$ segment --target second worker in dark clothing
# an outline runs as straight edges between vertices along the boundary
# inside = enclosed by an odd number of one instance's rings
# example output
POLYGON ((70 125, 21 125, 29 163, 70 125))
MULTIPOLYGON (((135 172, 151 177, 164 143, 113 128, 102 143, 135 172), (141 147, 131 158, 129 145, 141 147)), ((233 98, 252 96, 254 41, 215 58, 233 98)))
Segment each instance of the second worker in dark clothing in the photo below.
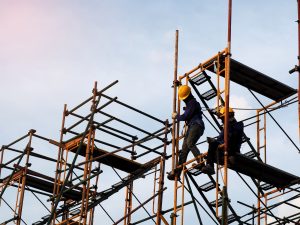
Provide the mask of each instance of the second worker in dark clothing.
MULTIPOLYGON (((188 154, 191 150, 195 157, 199 156, 200 152, 196 145, 197 142, 204 132, 205 127, 202 118, 202 111, 200 105, 191 93, 190 87, 186 85, 180 86, 178 91, 179 99, 184 101, 186 105, 185 111, 182 115, 178 115, 175 113, 171 116, 178 121, 185 121, 188 127, 183 143, 181 151, 179 153, 179 157, 178 166, 179 166, 186 162, 188 154)), ((183 168, 182 167, 178 169, 175 169, 174 174, 172 173, 168 175, 168 179, 174 180, 175 176, 179 177, 183 168)), ((197 161, 199 162, 199 158, 197 161)))
MULTIPOLYGON (((244 126, 243 122, 237 122, 235 118, 234 117, 234 112, 230 107, 229 110, 229 137, 228 156, 232 156, 240 152, 241 145, 244 132, 243 133, 244 126)), ((217 159, 217 155, 219 158, 223 157, 224 153, 223 149, 219 149, 220 145, 224 144, 224 130, 222 129, 219 135, 216 139, 212 138, 207 138, 209 145, 207 158, 207 162, 206 166, 202 168, 202 172, 211 175, 215 173, 214 168, 214 161, 218 160, 217 159)), ((225 111, 225 107, 222 107, 219 112, 218 116, 222 121, 224 124, 225 111)))

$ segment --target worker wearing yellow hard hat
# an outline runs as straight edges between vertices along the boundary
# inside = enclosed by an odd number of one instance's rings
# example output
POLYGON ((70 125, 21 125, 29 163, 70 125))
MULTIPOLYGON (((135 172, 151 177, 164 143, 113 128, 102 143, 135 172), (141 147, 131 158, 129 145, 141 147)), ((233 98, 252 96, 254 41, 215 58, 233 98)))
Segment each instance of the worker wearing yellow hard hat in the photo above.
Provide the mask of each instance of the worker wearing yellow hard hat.
MULTIPOLYGON (((188 127, 183 143, 182 148, 179 153, 179 157, 178 166, 182 165, 187 159, 188 154, 191 150, 195 158, 201 154, 199 150, 196 145, 197 142, 204 132, 205 127, 202 118, 202 112, 201 107, 199 103, 192 94, 190 86, 184 85, 180 85, 178 91, 178 98, 185 102, 186 106, 182 115, 177 115, 176 112, 172 114, 172 118, 178 121, 185 121, 188 127)), ((182 167, 178 169, 175 169, 174 173, 170 173, 167 179, 174 180, 176 176, 179 177, 182 171, 182 167)), ((199 164, 197 169, 201 169, 199 164)), ((200 161, 198 158, 197 160, 199 163, 200 161)))
MULTIPOLYGON (((228 114, 229 120, 229 129, 228 138, 229 136, 228 155, 230 156, 234 156, 235 154, 240 152, 240 150, 242 143, 244 132, 243 133, 244 127, 244 126, 243 122, 237 122, 234 116, 235 114, 233 109, 229 107, 228 111, 229 115, 228 114)), ((211 175, 215 173, 214 167, 214 163, 217 158, 221 161, 224 154, 224 150, 218 150, 219 146, 223 144, 224 144, 224 130, 222 129, 217 138, 209 138, 208 136, 207 140, 209 144, 208 152, 206 166, 202 167, 202 172, 211 175), (220 156, 216 157, 218 153, 218 155, 220 156)), ((221 107, 219 111, 217 113, 218 118, 222 120, 223 124, 224 123, 225 117, 225 107, 221 107)))
MULTIPOLYGON (((218 113, 218 117, 220 118, 224 118, 225 114, 225 107, 223 107, 225 106, 221 107, 218 113)), ((234 114, 234 110, 230 107, 228 109, 229 114, 229 118, 233 118, 234 114)))
POLYGON ((185 85, 181 85, 178 90, 178 96, 180 100, 184 100, 189 96, 191 92, 191 88, 189 86, 185 85))

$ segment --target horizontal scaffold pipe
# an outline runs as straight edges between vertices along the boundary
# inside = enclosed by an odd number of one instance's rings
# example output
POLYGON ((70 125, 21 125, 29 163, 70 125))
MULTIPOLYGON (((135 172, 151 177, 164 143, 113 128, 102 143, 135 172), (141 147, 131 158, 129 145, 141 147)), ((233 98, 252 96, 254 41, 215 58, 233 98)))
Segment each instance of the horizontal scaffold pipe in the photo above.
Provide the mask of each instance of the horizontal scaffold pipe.
MULTIPOLYGON (((160 136, 165 133, 163 131, 162 133, 155 135, 155 134, 162 131, 165 128, 162 128, 147 137, 144 138, 136 142, 135 143, 124 147, 111 152, 109 152, 100 156, 96 157, 92 158, 94 159, 84 161, 84 162, 77 164, 77 166, 80 166, 85 164, 89 162, 97 161, 103 158, 113 154, 117 153, 121 151, 123 151, 136 145, 155 138, 156 136, 160 136)), ((162 155, 163 153, 158 152, 156 151, 157 154, 162 155)))
MULTIPOLYGON (((136 200, 139 204, 143 204, 141 202, 136 196, 132 190, 131 192, 132 194, 136 200)), ((115 168, 112 168, 117 175, 120 179, 122 181, 124 180, 122 178, 116 170, 115 168)), ((149 217, 151 217, 151 216, 147 209, 143 206, 144 211, 148 214, 149 217)), ((147 174, 144 174, 145 178, 149 173, 147 174)), ((152 219, 152 220, 154 223, 156 222, 152 219)), ((116 222, 114 221, 113 221, 114 223, 116 222)), ((100 203, 99 204, 100 206, 100 203)))
MULTIPOLYGON (((62 193, 63 194, 67 193, 67 192, 76 188, 82 184, 83 184, 97 176, 103 172, 101 169, 100 171, 95 173, 86 179, 82 180, 78 183, 68 188, 63 190, 62 193)), ((59 196, 57 195, 58 196, 54 196, 49 199, 49 201, 51 201, 59 196)))
MULTIPOLYGON (((155 218, 157 215, 158 214, 155 214, 151 216, 135 222, 133 223, 130 224, 133 225, 139 224, 151 219, 155 218)), ((165 210, 164 210, 160 213, 163 215, 170 212, 174 210, 173 206, 172 208, 165 210)), ((189 201, 185 203, 184 202, 184 206, 190 205, 192 202, 193 201, 189 201)), ((181 204, 177 206, 177 208, 181 207, 181 204)))
MULTIPOLYGON (((2 198, 3 202, 11 209, 11 211, 15 213, 15 211, 8 203, 4 198, 2 198)), ((21 218, 20 218, 22 222, 26 225, 28 224, 21 218)), ((19 217, 15 217, 16 219, 19 217)))
POLYGON ((17 156, 14 158, 3 164, 0 164, 0 168, 4 168, 5 167, 16 160, 20 158, 22 155, 18 155, 20 156, 17 156))
POLYGON ((162 192, 166 190, 167 189, 166 186, 163 190, 159 191, 151 197, 149 198, 137 207, 134 209, 129 213, 113 224, 113 225, 117 225, 118 224, 123 220, 135 212, 143 206, 149 202, 158 195, 162 192))
MULTIPOLYGON (((124 135, 129 137, 135 140, 136 139, 138 139, 137 136, 131 135, 127 133, 114 128, 106 125, 104 124, 99 125, 101 124, 100 123, 96 121, 93 121, 94 124, 102 126, 103 127, 111 130, 124 135)), ((72 115, 79 118, 83 119, 84 117, 74 113, 71 113, 71 115, 72 115)), ((111 118, 111 120, 114 120, 114 118, 111 118)), ((88 121, 88 119, 84 119, 87 121, 88 121)))
POLYGON ((83 145, 84 139, 87 134, 89 129, 91 129, 92 122, 94 118, 95 110, 97 108, 100 101, 100 96, 96 101, 96 96, 95 94, 97 86, 97 83, 95 83, 95 86, 93 92, 94 92, 93 99, 93 103, 91 111, 92 111, 92 114, 88 123, 86 127, 84 132, 83 132, 81 140, 77 150, 75 154, 71 164, 70 169, 66 175, 65 179, 61 187, 61 190, 57 197, 53 203, 53 207, 52 208, 51 213, 47 222, 47 225, 50 225, 56 210, 61 198, 63 194, 62 192, 67 184, 71 174, 72 173, 75 166, 75 163, 78 157, 79 153, 80 150, 83 145))
MULTIPOLYGON (((74 112, 76 110, 87 103, 93 99, 93 96, 89 98, 81 103, 77 106, 67 112, 67 114, 74 112)), ((118 83, 118 80, 115 81, 106 87, 102 89, 103 90, 97 92, 97 96, 98 95, 105 91, 117 83, 118 83)))
POLYGON ((280 221, 278 219, 272 212, 259 197, 252 189, 250 186, 245 180, 238 172, 237 174, 242 180, 253 194, 255 195, 258 200, 259 201, 263 204, 266 210, 267 211, 268 211, 273 218, 278 222, 280 221))
POLYGON ((113 98, 109 101, 104 104, 95 110, 95 112, 93 112, 84 117, 80 120, 74 124, 72 125, 68 128, 63 131, 67 132, 69 131, 87 119, 89 120, 87 121, 91 120, 89 118, 93 115, 98 112, 102 109, 104 108, 115 101, 118 98, 116 97, 114 98, 113 98))
MULTIPOLYGON (((163 124, 165 124, 165 121, 159 119, 151 115, 140 110, 126 104, 117 100, 115 102, 123 106, 132 110, 145 116, 154 120, 163 124)), ((112 98, 106 95, 102 94, 101 96, 102 96, 108 99, 112 99, 112 98)))
POLYGON ((290 141, 295 147, 298 151, 300 154, 300 150, 299 148, 291 138, 281 126, 272 115, 269 110, 268 111, 265 107, 255 94, 249 89, 248 89, 249 91, 252 95, 264 109, 267 113, 272 119, 280 129, 290 141))
POLYGON ((2 151, 6 149, 20 141, 26 138, 30 135, 30 133, 31 129, 28 133, 28 134, 25 135, 18 139, 7 145, 3 145, 0 151, 2 151))
MULTIPOLYGON (((112 118, 116 121, 120 122, 121 123, 137 130, 148 135, 151 135, 151 133, 145 130, 131 124, 127 122, 113 116, 109 114, 102 111, 100 111, 98 112, 108 117, 112 118)), ((163 138, 156 137, 160 140, 163 141, 163 138)))
MULTIPOLYGON (((53 162, 57 162, 57 159, 55 159, 39 154, 31 151, 29 154, 31 155, 29 156, 31 156, 42 159, 53 162)), ((16 149, 11 148, 7 148, 7 150, 13 151, 15 152, 22 153, 24 152, 16 149)), ((76 169, 83 170, 81 167, 76 167, 76 169)), ((67 163, 68 166, 72 165, 68 163, 67 163)))
MULTIPOLYGON (((117 146, 107 142, 101 141, 97 139, 94 139, 94 142, 102 144, 116 149, 120 149, 122 147, 117 146)), ((82 136, 82 133, 78 133, 73 131, 69 131, 69 133, 76 135, 79 137, 82 136)), ((132 153, 132 151, 130 150, 124 150, 124 152, 132 153)), ((101 150, 105 151, 106 150, 100 149, 101 150)), ((95 145, 98 149, 99 149, 99 148, 95 145)))
POLYGON ((225 52, 226 54, 226 49, 220 52, 216 55, 207 60, 202 63, 201 63, 197 66, 191 70, 187 72, 183 75, 179 77, 180 79, 181 80, 187 77, 191 74, 198 70, 199 69, 201 69, 201 72, 205 70, 207 66, 207 64, 211 64, 212 63, 218 59, 218 56, 223 55, 225 52))
MULTIPOLYGON (((6 182, 5 186, 3 187, 1 192, 0 195, 0 200, 1 200, 4 193, 8 186, 14 175, 17 171, 16 172, 16 167, 15 167, 12 172, 7 181, 6 182)), ((27 155, 27 151, 31 151, 31 148, 26 147, 22 154, 21 155, 17 163, 17 165, 19 165, 25 155, 26 153, 27 155)))
MULTIPOLYGON (((136 156, 134 156, 134 159, 137 159, 149 153, 153 152, 157 153, 157 151, 156 150, 161 148, 164 147, 165 144, 161 144, 163 145, 160 145, 156 147, 151 150, 149 150, 136 156)), ((167 145, 171 143, 172 142, 167 142, 167 145)), ((167 155, 166 158, 169 158, 167 155)))

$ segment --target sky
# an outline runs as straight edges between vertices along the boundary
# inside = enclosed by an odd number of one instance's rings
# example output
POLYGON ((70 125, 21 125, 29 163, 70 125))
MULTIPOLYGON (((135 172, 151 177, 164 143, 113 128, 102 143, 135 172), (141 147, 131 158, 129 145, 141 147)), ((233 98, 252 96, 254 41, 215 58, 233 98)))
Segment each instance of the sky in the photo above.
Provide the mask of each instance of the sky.
MULTIPOLYGON (((71 108, 90 96, 96 80, 100 89, 116 80, 120 81, 106 93, 163 120, 170 119, 172 108, 172 86, 174 70, 174 61, 175 31, 179 29, 179 55, 178 74, 182 75, 225 48, 227 44, 227 1, 221 0, 200 1, 164 0, 160 1, 116 0, 89 1, 69 0, 62 1, 0 0, 0 89, 2 93, 0 97, 1 109, 0 144, 5 145, 27 133, 29 129, 36 129, 39 135, 58 140, 64 103, 71 108)), ((266 74, 296 89, 298 80, 295 73, 291 75, 287 72, 297 63, 297 2, 293 0, 284 1, 276 0, 256 1, 233 1, 232 32, 232 57, 237 60, 266 74)), ((269 117, 268 120, 268 162, 292 173, 296 173, 298 155, 297 151, 269 117)), ((296 104, 275 112, 274 116, 298 146, 297 109, 296 104)), ((231 105, 237 108, 255 109, 260 107, 244 89, 232 83, 231 90, 231 105)), ((146 122, 134 114, 118 111, 122 116, 154 131, 156 127, 150 121, 146 122)), ((242 119, 255 114, 255 111, 236 110, 237 119, 242 119)), ((107 201, 105 205, 118 219, 123 214, 116 211, 114 205, 107 201)), ((208 124, 205 133, 201 140, 210 135, 217 135, 208 124)), ((254 129, 246 128, 255 145, 256 136, 254 129)), ((169 187, 167 200, 172 198, 172 185, 168 182, 169 187)), ((30 224, 32 219, 26 211, 24 216, 30 224)), ((45 152, 47 147, 43 145, 45 149, 40 151, 55 157, 51 151, 45 152)), ((271 101, 260 96, 263 102, 268 105, 271 101)), ((102 224, 111 224, 107 218, 102 224)), ((206 146, 202 146, 201 152, 205 152, 206 146)), ((239 188, 233 186, 233 191, 239 188)), ((31 196, 27 201, 33 201, 31 196)), ((171 169, 168 163, 167 170, 171 169)))

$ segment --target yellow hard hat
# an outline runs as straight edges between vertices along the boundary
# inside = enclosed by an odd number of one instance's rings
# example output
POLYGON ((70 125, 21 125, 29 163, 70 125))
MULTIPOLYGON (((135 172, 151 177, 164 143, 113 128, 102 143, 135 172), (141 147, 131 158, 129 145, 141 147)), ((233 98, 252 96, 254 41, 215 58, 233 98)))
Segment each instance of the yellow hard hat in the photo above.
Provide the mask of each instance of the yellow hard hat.
MULTIPOLYGON (((225 116, 225 106, 222 106, 219 111, 218 116, 221 118, 225 116)), ((234 113, 234 111, 230 106, 229 109, 229 113, 234 113)))
POLYGON ((178 93, 179 99, 182 100, 186 99, 190 94, 191 92, 191 88, 189 86, 185 85, 181 85, 179 88, 178 93))

